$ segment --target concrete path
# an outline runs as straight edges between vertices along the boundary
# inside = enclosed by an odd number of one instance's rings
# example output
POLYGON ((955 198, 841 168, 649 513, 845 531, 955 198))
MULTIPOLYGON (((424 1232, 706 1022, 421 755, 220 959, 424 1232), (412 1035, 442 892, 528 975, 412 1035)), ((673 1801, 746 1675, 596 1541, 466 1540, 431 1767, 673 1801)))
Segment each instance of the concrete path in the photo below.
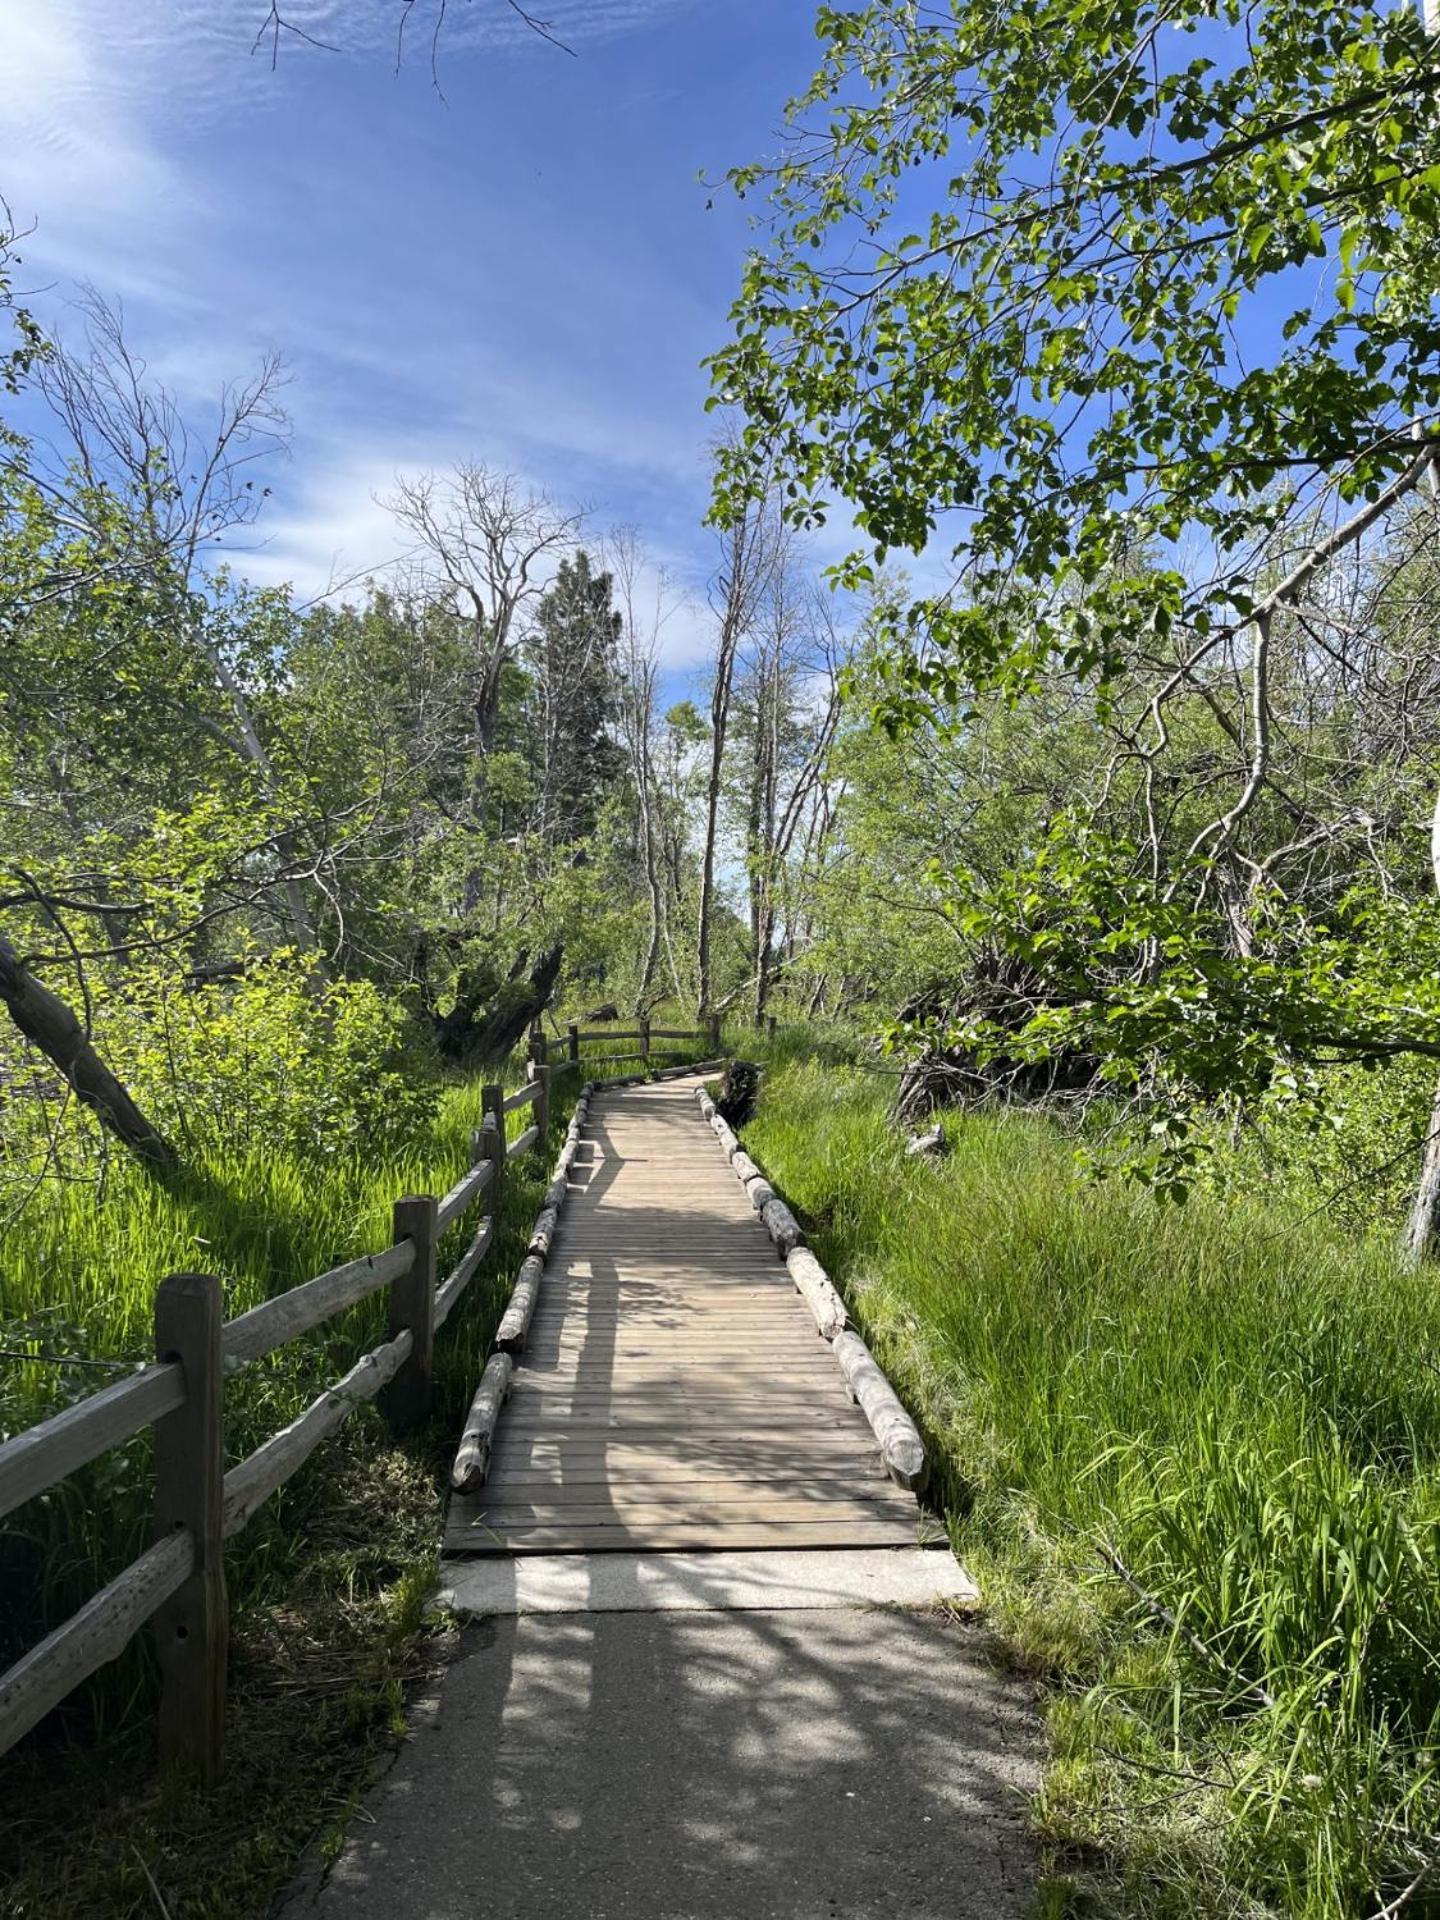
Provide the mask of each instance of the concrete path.
POLYGON ((285 1920, 734 1920, 1016 1920, 1031 1912, 1036 1869, 1024 1805, 1035 1784, 1035 1733, 1024 1687, 989 1663, 972 1644, 974 1629, 934 1611, 850 1610, 628 1612, 497 1617, 471 1625, 328 1875, 298 1888, 282 1910, 285 1920))

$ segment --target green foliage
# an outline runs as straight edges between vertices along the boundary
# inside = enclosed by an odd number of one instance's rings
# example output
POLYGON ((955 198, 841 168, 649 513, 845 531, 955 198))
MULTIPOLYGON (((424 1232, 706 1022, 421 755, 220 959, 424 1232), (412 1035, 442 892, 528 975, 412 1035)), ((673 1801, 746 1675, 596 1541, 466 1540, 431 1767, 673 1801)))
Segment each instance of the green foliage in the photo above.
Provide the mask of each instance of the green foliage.
POLYGON ((1440 1803, 1434 1752, 1440 1693, 1433 1650, 1440 1641, 1440 1376, 1429 1361, 1439 1330, 1434 1285, 1287 1204, 1196 1197, 1182 1215, 1133 1187, 1076 1185, 1064 1139, 1035 1117, 972 1116, 948 1121, 949 1158, 928 1164, 907 1160, 884 1115, 885 1083, 866 1071, 823 1068, 783 1048, 745 1142, 800 1211, 818 1251, 925 1427, 957 1549, 979 1575, 998 1625, 1047 1682, 1054 1756, 1040 1811, 1058 1867, 1090 1888, 1078 1909, 1181 1918, 1277 1912, 1323 1920, 1376 1911, 1430 1859, 1440 1803), (1179 1623, 1168 1629, 1115 1573, 1109 1554, 1179 1623))
MULTIPOLYGON (((1249 618, 1256 592, 1245 568, 1196 585, 1176 571, 1133 570, 1148 543, 1199 535, 1222 557, 1286 511, 1275 476, 1294 488, 1334 471, 1345 500, 1369 499, 1414 461, 1414 447, 1391 427, 1438 405, 1435 232, 1440 175, 1428 162, 1434 127, 1434 54, 1416 13, 1351 4, 1314 11, 1284 0, 1249 15, 1242 43, 1229 0, 1103 7, 1079 0, 1036 6, 957 0, 918 32, 906 0, 880 0, 855 10, 819 9, 823 64, 791 114, 805 132, 775 169, 740 168, 737 188, 770 187, 777 220, 772 245, 751 257, 736 310, 736 341, 713 360, 717 392, 742 406, 750 427, 721 465, 722 514, 779 452, 797 517, 822 516, 826 490, 853 504, 875 550, 918 549, 960 508, 974 603, 932 597, 914 608, 908 625, 940 648, 912 676, 929 693, 987 679, 1025 687, 1047 660, 1113 679, 1148 636, 1249 618), (1264 342, 1238 343, 1237 315, 1271 302, 1264 342), (1056 609, 1049 589, 1075 581, 1085 593, 1056 609), (872 239, 874 262, 854 259, 856 234, 872 239)), ((869 576, 860 554, 843 571, 853 584, 869 576)))
POLYGON ((1139 848, 1108 840, 1062 815, 1033 857, 979 893, 972 884, 950 907, 957 926, 975 941, 991 943, 1021 965, 1024 983, 999 1014, 983 1011, 950 1027, 943 1037, 981 1060, 1041 1061, 1075 1055, 1095 1059, 1100 1079, 1117 1094, 1145 1096, 1149 1118, 1129 1168, 1183 1200, 1196 1160, 1215 1143, 1206 1118, 1216 1104, 1260 1122, 1278 1116, 1314 1127, 1340 1115, 1328 1105, 1326 1068, 1411 1054, 1440 1058, 1440 904, 1412 904, 1359 884, 1316 917, 1272 890, 1251 893, 1245 952, 1234 951, 1233 930, 1219 903, 1199 904, 1145 874, 1139 848))
POLYGON ((991 1058, 1093 1057, 1108 1084, 1141 1096, 1132 1163, 1184 1186, 1218 1095, 1256 1121, 1288 1097, 1320 1118, 1333 1063, 1433 1048, 1433 916, 1413 902, 1430 887, 1417 820, 1434 793, 1433 671, 1434 503, 1418 501, 1440 406, 1440 172, 1434 165, 1438 55, 1417 10, 1230 3, 1025 5, 956 0, 921 20, 904 0, 818 10, 821 68, 792 111, 794 138, 774 166, 739 169, 735 187, 769 192, 770 227, 745 268, 732 343, 712 360, 716 397, 746 420, 720 453, 714 514, 725 523, 778 479, 797 522, 851 510, 861 539, 835 577, 875 595, 874 648, 853 688, 892 737, 931 757, 951 780, 955 806, 913 839, 923 879, 894 888, 880 788, 862 799, 866 869, 955 933, 952 986, 997 952, 1029 971, 1033 1005, 965 1007, 948 1036, 991 1058), (1032 749, 1043 753, 1057 719, 1070 789, 986 757, 1005 704, 1028 713, 1032 749), (916 598, 876 571, 905 549, 952 561, 944 587, 916 598), (968 833, 972 817, 1000 821, 996 785, 1010 805, 1011 839, 968 833))

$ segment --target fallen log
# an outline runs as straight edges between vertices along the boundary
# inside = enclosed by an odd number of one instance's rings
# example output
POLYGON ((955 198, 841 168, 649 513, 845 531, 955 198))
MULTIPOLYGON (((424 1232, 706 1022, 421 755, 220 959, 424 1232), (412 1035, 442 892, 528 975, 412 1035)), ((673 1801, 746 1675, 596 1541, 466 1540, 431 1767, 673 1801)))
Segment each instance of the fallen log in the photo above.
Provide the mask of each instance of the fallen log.
POLYGON ((543 1261, 532 1254, 522 1264, 512 1296, 497 1331, 495 1345, 498 1351, 515 1354, 523 1349, 543 1277, 543 1261))
POLYGON ((810 1308, 820 1334, 827 1339, 832 1339, 845 1328, 848 1317, 843 1302, 818 1259, 806 1247, 795 1247, 786 1257, 787 1269, 798 1290, 810 1308))
POLYGON ((744 1183, 746 1192, 755 1211, 763 1215, 764 1208, 777 1198, 773 1188, 766 1178, 757 1174, 744 1183))
POLYGON ((473 1400, 452 1469, 451 1484, 458 1491, 469 1492, 482 1482, 487 1474, 495 1427, 502 1404, 508 1393, 513 1371, 513 1359, 509 1353, 495 1353, 487 1364, 473 1400))
POLYGON ((167 1170, 175 1164, 174 1150, 146 1116, 125 1087, 104 1063, 72 1009, 25 966, 10 941, 0 934, 0 997, 20 1033, 40 1050, 62 1074, 79 1099, 130 1150, 153 1167, 167 1170))
POLYGON ((763 1208, 761 1217, 782 1258, 787 1258, 793 1249, 804 1244, 804 1234, 793 1214, 783 1201, 773 1197, 763 1208))
POLYGON ((831 1343, 832 1349, 853 1398, 861 1408, 880 1446, 882 1460, 891 1478, 907 1489, 920 1490, 928 1473, 925 1452, 919 1433, 860 1336, 852 1331, 841 1331, 831 1343))
POLYGON ((527 1247, 527 1254, 538 1257, 542 1262, 547 1258, 558 1223, 559 1216, 558 1209, 547 1205, 538 1216, 527 1247))

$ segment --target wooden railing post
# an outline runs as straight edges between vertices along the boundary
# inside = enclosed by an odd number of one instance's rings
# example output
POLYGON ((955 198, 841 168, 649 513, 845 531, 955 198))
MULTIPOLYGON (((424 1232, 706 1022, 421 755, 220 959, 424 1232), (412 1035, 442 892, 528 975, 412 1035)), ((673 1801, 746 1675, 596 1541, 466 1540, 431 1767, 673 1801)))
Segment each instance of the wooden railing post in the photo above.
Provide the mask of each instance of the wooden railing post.
POLYGON ((534 1076, 539 1089, 534 1104, 540 1149, 543 1153, 549 1134, 551 1070, 548 1065, 540 1064, 534 1068, 534 1076))
POLYGON ((490 1211, 498 1232, 499 1218, 505 1181, 506 1147, 503 1112, 488 1113, 480 1132, 482 1155, 492 1161, 494 1168, 490 1189, 490 1211))
POLYGON ((530 1029, 530 1058, 536 1065, 545 1063, 547 1055, 547 1046, 541 1021, 537 1017, 532 1023, 530 1029))
POLYGON ((494 1196, 493 1209, 498 1219, 507 1155, 507 1145, 503 1086, 491 1085, 482 1088, 482 1108, 485 1118, 484 1124, 487 1132, 493 1130, 495 1137, 490 1144, 490 1156, 496 1165, 492 1189, 494 1196))
POLYGON ((222 1286, 214 1276, 178 1273, 160 1282, 154 1316, 157 1359, 182 1365, 186 1394, 182 1405, 154 1423, 157 1536, 188 1530, 194 1542, 194 1567, 183 1585, 154 1615, 154 1630, 163 1680, 158 1721, 161 1766, 196 1776, 205 1787, 215 1784, 222 1770, 228 1638, 228 1611, 223 1564, 223 1497, 222 1286))
POLYGON ((391 1284, 388 1338, 392 1340, 405 1329, 412 1334, 412 1351, 382 1394, 380 1403, 392 1429, 400 1433, 421 1426, 429 1415, 433 1382, 434 1315, 438 1236, 437 1201, 433 1196, 409 1196, 396 1201, 393 1212, 393 1242, 410 1241, 415 1251, 409 1270, 391 1284))
POLYGON ((580 1056, 579 1030, 577 1022, 572 1021, 567 1024, 568 1058, 573 1063, 578 1063, 580 1056))
POLYGON ((640 1035, 642 1064, 648 1064, 651 1044, 650 1035, 650 1020, 648 1016, 641 1016, 639 1020, 639 1031, 640 1035))
POLYGON ((721 1018, 719 1014, 711 1014, 708 1018, 707 1025, 709 1052, 712 1058, 719 1056, 721 1049, 721 1018))

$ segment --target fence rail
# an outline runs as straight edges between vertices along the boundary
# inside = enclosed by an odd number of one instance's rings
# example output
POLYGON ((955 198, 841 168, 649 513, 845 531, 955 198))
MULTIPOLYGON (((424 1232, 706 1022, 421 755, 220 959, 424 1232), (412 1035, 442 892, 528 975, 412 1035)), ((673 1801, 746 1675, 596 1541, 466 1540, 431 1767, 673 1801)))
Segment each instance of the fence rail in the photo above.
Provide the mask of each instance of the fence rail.
MULTIPOLYGON (((639 1041, 639 1051, 620 1054, 605 1054, 597 1058, 597 1063, 648 1062, 655 1054, 653 1041, 707 1042, 709 1053, 719 1056, 721 1021, 715 1014, 701 1027, 686 1030, 652 1028, 647 1020, 641 1019, 637 1027, 630 1029, 607 1028, 584 1031, 574 1022, 568 1023, 563 1037, 547 1038, 538 1020, 531 1025, 530 1036, 531 1058, 540 1063, 559 1058, 569 1065, 579 1063, 581 1044, 599 1042, 610 1043, 639 1041)), ((673 1059, 679 1057, 675 1049, 659 1049, 660 1056, 673 1059)))
POLYGON ((507 1160, 543 1145, 548 1129, 551 1072, 541 1061, 518 1094, 488 1085, 481 1094, 485 1123, 472 1137, 472 1167, 444 1198, 408 1197, 396 1202, 393 1245, 327 1271, 223 1324, 219 1278, 172 1274, 156 1290, 156 1362, 0 1445, 0 1517, 148 1427, 155 1428, 157 1542, 0 1676, 0 1754, 9 1749, 80 1683, 121 1652, 147 1621, 155 1620, 161 1668, 160 1737, 161 1762, 213 1782, 221 1768, 228 1622, 220 1549, 360 1405, 378 1396, 397 1431, 421 1425, 429 1411, 434 1337, 467 1286, 493 1240, 507 1160), (223 1470, 223 1379, 388 1286, 391 1292, 388 1337, 245 1461, 223 1470), (438 1285, 435 1268, 439 1236, 489 1192, 490 1208, 453 1271, 438 1285), (504 1115, 531 1104, 536 1122, 506 1146, 504 1115))

